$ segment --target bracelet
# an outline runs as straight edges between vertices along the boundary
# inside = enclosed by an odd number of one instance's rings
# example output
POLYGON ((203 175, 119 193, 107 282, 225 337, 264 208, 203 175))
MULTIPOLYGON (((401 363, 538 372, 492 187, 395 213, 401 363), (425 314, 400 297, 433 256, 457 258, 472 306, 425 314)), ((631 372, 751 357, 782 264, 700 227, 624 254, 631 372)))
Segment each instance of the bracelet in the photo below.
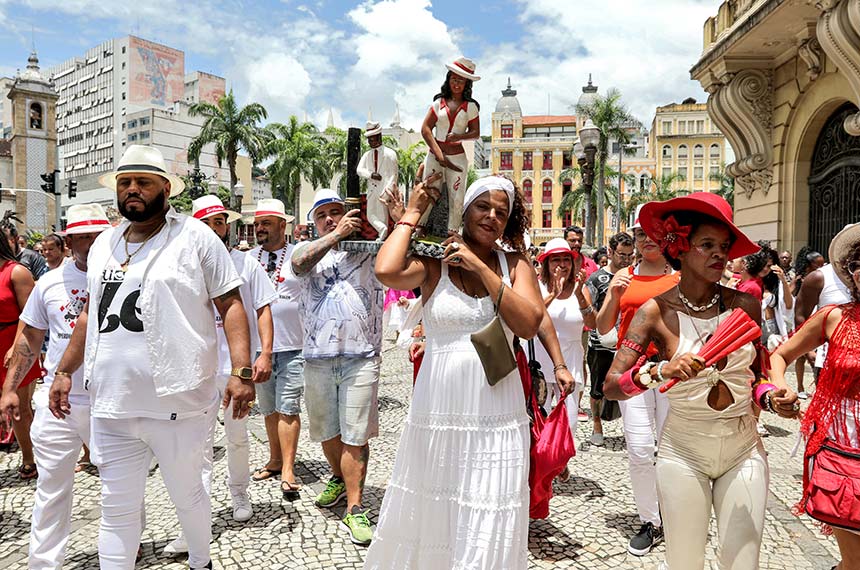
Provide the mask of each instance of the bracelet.
POLYGON ((771 413, 778 413, 774 410, 771 398, 772 390, 770 390, 765 393, 764 398, 764 405, 762 409, 771 413))
POLYGON ((594 312, 594 308, 593 305, 588 305, 588 306, 584 308, 579 306, 582 317, 583 316, 585 316, 594 312))
POLYGON ((561 363, 553 366, 553 372, 555 372, 560 369, 566 369, 567 371, 568 367, 563 363, 561 363))
POLYGON ((416 229, 416 224, 404 221, 399 221, 395 223, 395 226, 405 226, 411 228, 412 230, 416 229))
POLYGON ((620 345, 631 349, 640 354, 644 354, 646 352, 641 345, 627 338, 626 338, 621 341, 620 345))
POLYGON ((54 376, 61 376, 72 377, 72 374, 68 372, 64 371, 59 371, 59 370, 54 372, 54 376))
POLYGON ((762 382, 755 385, 753 389, 753 401, 763 410, 767 410, 767 407, 763 400, 766 395, 772 390, 776 390, 776 386, 770 383, 762 382))
POLYGON ((662 375, 663 367, 669 362, 666 360, 662 360, 657 364, 656 369, 657 378, 658 382, 662 383, 668 380, 662 375))
POLYGON ((636 385, 632 377, 634 368, 631 368, 621 375, 618 381, 619 388, 626 396, 635 396, 645 392, 646 389, 636 385))

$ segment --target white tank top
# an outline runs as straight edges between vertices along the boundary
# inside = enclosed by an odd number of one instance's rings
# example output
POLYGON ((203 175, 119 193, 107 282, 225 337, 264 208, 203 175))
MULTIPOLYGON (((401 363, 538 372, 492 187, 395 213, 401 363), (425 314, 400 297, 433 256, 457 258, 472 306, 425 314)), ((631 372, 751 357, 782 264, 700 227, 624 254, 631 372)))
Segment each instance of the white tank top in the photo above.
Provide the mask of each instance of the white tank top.
POLYGON ((846 285, 838 278, 831 264, 826 264, 820 270, 824 278, 824 284, 819 297, 818 307, 822 307, 833 304, 842 304, 850 302, 851 298, 850 292, 846 285))

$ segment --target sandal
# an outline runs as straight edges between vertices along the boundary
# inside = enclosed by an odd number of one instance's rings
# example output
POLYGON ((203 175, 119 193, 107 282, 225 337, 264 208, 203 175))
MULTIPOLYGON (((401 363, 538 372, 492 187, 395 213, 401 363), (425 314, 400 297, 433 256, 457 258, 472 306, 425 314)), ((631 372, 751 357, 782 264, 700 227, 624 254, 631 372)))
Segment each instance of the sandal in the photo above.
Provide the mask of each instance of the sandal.
POLYGON ((271 469, 267 467, 262 467, 254 471, 252 475, 252 479, 257 482, 266 480, 280 475, 282 470, 280 469, 271 469))
POLYGON ((82 472, 87 470, 93 467, 93 465, 90 461, 79 460, 76 464, 74 471, 76 473, 82 472))
POLYGON ((25 480, 36 478, 38 477, 38 473, 37 468, 35 464, 22 464, 18 469, 20 479, 25 480))
POLYGON ((284 500, 293 501, 300 499, 300 492, 302 488, 302 485, 296 483, 292 483, 288 481, 281 481, 281 488, 284 500))

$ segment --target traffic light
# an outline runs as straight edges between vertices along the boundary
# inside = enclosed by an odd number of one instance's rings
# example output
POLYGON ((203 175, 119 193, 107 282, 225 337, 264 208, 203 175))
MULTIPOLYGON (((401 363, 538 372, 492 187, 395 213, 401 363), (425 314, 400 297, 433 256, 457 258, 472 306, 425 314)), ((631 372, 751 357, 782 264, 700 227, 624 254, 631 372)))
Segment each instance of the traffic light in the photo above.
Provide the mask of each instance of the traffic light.
POLYGON ((41 179, 45 182, 41 185, 41 189, 45 192, 51 194, 55 194, 55 179, 53 171, 48 173, 44 173, 40 175, 41 179))
POLYGON ((77 181, 74 179, 70 179, 68 182, 68 195, 69 199, 75 199, 77 192, 77 181))

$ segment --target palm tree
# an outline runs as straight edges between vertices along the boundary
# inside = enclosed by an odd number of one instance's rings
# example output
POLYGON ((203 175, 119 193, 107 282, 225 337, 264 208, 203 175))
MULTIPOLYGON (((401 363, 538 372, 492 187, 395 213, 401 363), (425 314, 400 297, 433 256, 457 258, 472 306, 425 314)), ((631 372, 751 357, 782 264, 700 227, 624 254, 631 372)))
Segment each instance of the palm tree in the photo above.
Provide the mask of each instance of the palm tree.
POLYGON ((397 148, 399 175, 398 173, 399 184, 401 188, 405 189, 404 196, 405 201, 406 195, 414 185, 416 181, 417 172, 420 166, 424 161, 427 154, 427 147, 423 140, 410 145, 407 149, 397 148))
POLYGON ((189 161, 198 160, 204 146, 210 143, 214 144, 219 169, 226 159, 230 174, 230 187, 234 188, 238 180, 236 173, 236 161, 240 149, 244 149, 255 163, 260 159, 268 138, 267 133, 258 123, 267 118, 267 110, 258 103, 251 103, 241 108, 237 105, 232 90, 219 99, 217 105, 207 102, 199 102, 189 106, 189 115, 193 117, 204 117, 205 120, 198 135, 193 139, 188 148, 189 161))
MULTIPOLYGON (((626 127, 635 120, 621 101, 621 92, 614 88, 609 90, 605 96, 597 96, 592 102, 582 105, 577 105, 576 112, 581 117, 589 117, 600 132, 595 164, 595 172, 604 174, 596 176, 597 194, 597 215, 601 241, 603 234, 603 218, 604 202, 601 198, 605 193, 606 182, 605 169, 609 152, 608 145, 611 140, 617 141, 622 149, 633 140, 626 127)), ((595 216, 588 216, 587 241, 594 244, 595 224, 595 216)), ((589 207, 593 207, 588 199, 589 207)))
POLYGON ((709 179, 720 184, 714 193, 725 199, 729 204, 733 206, 735 179, 727 174, 725 163, 721 163, 720 166, 719 171, 710 173, 709 179))
POLYGON ((270 134, 270 139, 264 150, 263 155, 274 159, 267 169, 273 190, 273 195, 292 207, 292 214, 298 218, 301 186, 303 178, 317 188, 329 184, 331 177, 331 169, 326 160, 325 148, 326 142, 323 136, 312 123, 300 123, 296 116, 291 116, 286 124, 272 123, 266 127, 270 134))
POLYGON ((630 196, 626 205, 626 209, 625 216, 628 216, 635 211, 637 206, 653 201, 665 201, 688 193, 685 188, 678 188, 678 183, 686 180, 685 174, 678 172, 674 172, 669 174, 663 174, 658 178, 650 180, 650 185, 647 189, 637 192, 630 196))
MULTIPOLYGON (((563 195, 558 210, 559 217, 563 217, 566 212, 571 212, 577 214, 572 216, 573 219, 580 219, 576 216, 581 214, 583 220, 589 219, 587 212, 590 207, 592 221, 596 210, 597 190, 593 184, 588 192, 581 182, 581 172, 579 166, 573 166, 562 171, 559 176, 559 182, 563 185, 565 181, 570 180, 576 187, 563 195)), ((624 205, 622 204, 620 213, 617 202, 617 185, 611 182, 604 186, 604 203, 623 216, 624 212, 624 205)), ((608 180, 616 179, 619 173, 607 164, 604 168, 604 177, 608 180)), ((626 177, 629 188, 633 177, 626 177)))

